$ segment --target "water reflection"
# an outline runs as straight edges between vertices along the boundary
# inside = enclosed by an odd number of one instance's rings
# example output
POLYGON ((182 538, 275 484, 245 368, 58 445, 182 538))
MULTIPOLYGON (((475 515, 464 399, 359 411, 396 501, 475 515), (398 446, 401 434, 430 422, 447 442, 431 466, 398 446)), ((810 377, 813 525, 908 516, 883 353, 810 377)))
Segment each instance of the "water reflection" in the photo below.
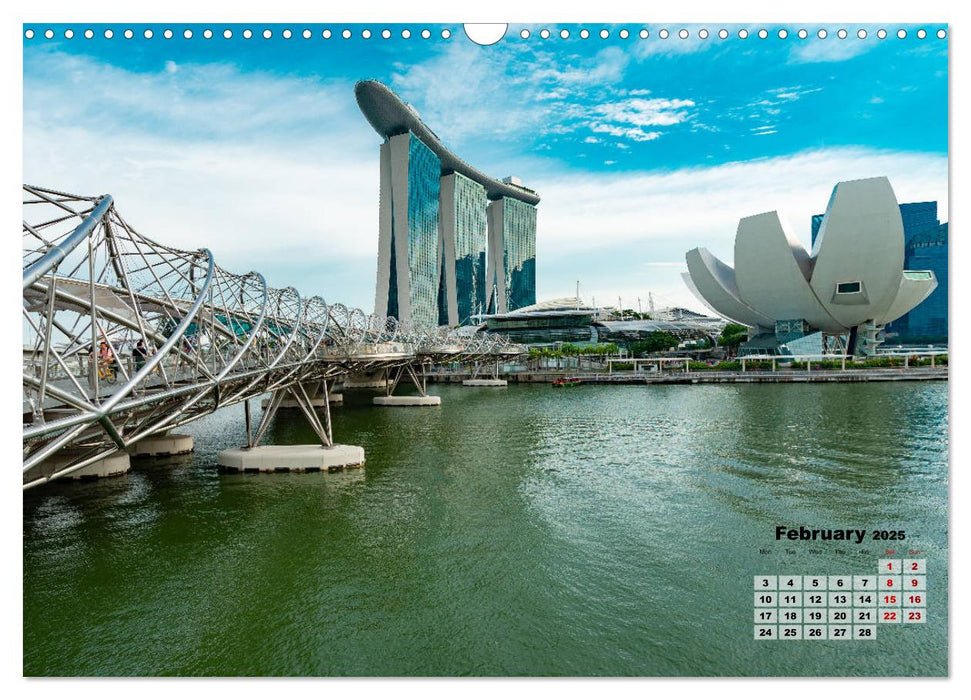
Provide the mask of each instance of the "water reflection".
MULTIPOLYGON (((345 393, 346 404, 332 412, 336 440, 366 447, 367 468, 330 474, 225 475, 214 470, 216 451, 245 441, 242 407, 235 406, 190 425, 197 453, 186 457, 136 463, 131 475, 101 482, 56 484, 24 494, 24 665, 27 674, 629 674, 642 675, 815 673, 820 663, 838 674, 898 674, 903 655, 930 673, 946 667, 946 385, 940 384, 838 386, 581 387, 565 392, 541 386, 512 386, 500 393, 440 385, 442 408, 403 410, 372 408, 368 393, 345 393), (918 533, 940 575, 933 579, 931 621, 920 629, 885 635, 853 659, 825 646, 811 655, 752 647, 750 574, 765 565, 759 554, 777 522, 854 527, 897 522, 918 533)), ((267 437, 278 443, 311 442, 314 436, 297 411, 279 413, 267 437)), ((870 556, 791 559, 799 570, 871 566, 870 556)))

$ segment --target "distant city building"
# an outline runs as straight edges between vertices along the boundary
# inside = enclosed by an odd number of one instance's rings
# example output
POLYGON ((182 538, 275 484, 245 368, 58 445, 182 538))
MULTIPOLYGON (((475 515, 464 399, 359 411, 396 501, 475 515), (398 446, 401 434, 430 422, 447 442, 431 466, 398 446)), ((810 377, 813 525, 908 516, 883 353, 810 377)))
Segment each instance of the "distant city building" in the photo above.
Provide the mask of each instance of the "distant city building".
POLYGON ((461 325, 491 309, 504 313, 535 303, 535 251, 537 194, 512 175, 499 181, 476 170, 451 153, 411 107, 378 81, 360 81, 355 88, 358 104, 371 125, 385 139, 380 148, 379 236, 375 312, 420 326, 461 325))
MULTIPOLYGON (((900 204, 900 210, 904 233, 905 268, 912 270, 928 270, 934 272, 939 286, 918 306, 886 326, 883 333, 888 343, 920 343, 947 342, 948 334, 948 224, 938 220, 938 205, 936 201, 900 204)), ((812 242, 814 246, 824 214, 817 214, 812 216, 812 242)))
POLYGON ((944 223, 914 235, 907 246, 905 256, 909 268, 932 270, 938 281, 938 287, 926 300, 896 321, 887 326, 886 331, 887 342, 896 344, 901 343, 923 344, 928 343, 948 343, 948 223, 944 223))
POLYGON ((661 310, 655 320, 611 321, 605 319, 615 314, 614 310, 587 306, 577 296, 547 300, 507 313, 484 316, 487 332, 501 334, 514 342, 534 346, 554 346, 564 343, 584 345, 612 342, 624 348, 657 332, 668 332, 680 340, 716 338, 726 323, 722 319, 706 316, 681 308, 661 310))
POLYGON ((735 240, 734 269, 703 248, 687 251, 685 282, 700 300, 720 315, 750 327, 750 338, 740 349, 741 353, 797 354, 811 345, 826 351, 830 340, 850 354, 871 354, 881 341, 882 328, 923 302, 938 285, 933 270, 905 268, 905 236, 900 208, 886 176, 838 183, 833 192, 810 254, 783 225, 776 211, 741 218, 735 240))

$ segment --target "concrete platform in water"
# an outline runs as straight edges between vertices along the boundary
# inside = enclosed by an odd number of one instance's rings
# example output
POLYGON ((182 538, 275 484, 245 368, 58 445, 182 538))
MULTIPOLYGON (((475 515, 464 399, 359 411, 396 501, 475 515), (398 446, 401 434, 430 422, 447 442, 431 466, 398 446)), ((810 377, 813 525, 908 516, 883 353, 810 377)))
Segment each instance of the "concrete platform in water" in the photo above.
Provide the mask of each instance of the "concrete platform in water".
POLYGON ((266 445, 249 448, 236 448, 220 451, 217 456, 217 464, 223 470, 236 473, 275 472, 305 472, 338 471, 346 468, 363 467, 366 460, 363 447, 348 445, 334 445, 330 447, 319 445, 266 445))
POLYGON ((395 406, 399 407, 414 406, 437 406, 441 405, 441 397, 437 396, 378 396, 373 399, 374 406, 395 406))
POLYGON ((192 436, 179 434, 168 434, 147 437, 141 440, 128 448, 128 452, 132 457, 151 456, 164 456, 186 454, 191 453, 194 449, 194 442, 192 436))
POLYGON ((462 386, 477 387, 505 387, 509 385, 506 379, 467 379, 462 381, 462 386))
MULTIPOLYGON (((98 460, 65 476, 64 478, 82 480, 119 476, 129 472, 131 468, 130 455, 124 452, 119 452, 98 460)), ((41 464, 41 473, 51 473, 66 466, 76 457, 76 453, 69 451, 53 456, 41 464)))

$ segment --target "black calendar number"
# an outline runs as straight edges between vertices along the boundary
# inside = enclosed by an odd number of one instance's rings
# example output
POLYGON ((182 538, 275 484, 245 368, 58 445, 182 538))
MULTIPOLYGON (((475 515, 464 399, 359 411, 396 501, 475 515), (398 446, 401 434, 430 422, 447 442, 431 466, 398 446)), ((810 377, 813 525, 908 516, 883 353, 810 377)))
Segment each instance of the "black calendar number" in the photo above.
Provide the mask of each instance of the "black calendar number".
MULTIPOLYGON (((927 591, 927 559, 887 559, 877 560, 877 575, 837 574, 822 576, 781 574, 754 576, 755 639, 778 641, 813 640, 874 640, 883 633, 903 626, 922 627, 928 622, 927 591)), ((903 537, 903 531, 867 531, 859 533, 873 532, 875 537, 898 539, 903 537)), ((884 550, 886 556, 895 555, 895 549, 884 550)), ((906 553, 912 556, 921 552, 910 549, 906 553)))
POLYGON ((896 531, 878 530, 874 530, 872 533, 872 540, 906 540, 905 531, 901 530, 896 531))

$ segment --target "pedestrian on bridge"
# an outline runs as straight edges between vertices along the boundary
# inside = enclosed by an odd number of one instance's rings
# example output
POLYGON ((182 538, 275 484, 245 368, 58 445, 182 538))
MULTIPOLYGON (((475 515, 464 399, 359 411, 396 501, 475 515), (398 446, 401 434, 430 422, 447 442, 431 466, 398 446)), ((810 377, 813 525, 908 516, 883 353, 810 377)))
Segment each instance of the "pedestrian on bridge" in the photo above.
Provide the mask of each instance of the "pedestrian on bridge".
POLYGON ((136 371, 140 370, 146 362, 149 352, 145 344, 144 339, 139 339, 132 351, 132 354, 134 359, 136 371))

